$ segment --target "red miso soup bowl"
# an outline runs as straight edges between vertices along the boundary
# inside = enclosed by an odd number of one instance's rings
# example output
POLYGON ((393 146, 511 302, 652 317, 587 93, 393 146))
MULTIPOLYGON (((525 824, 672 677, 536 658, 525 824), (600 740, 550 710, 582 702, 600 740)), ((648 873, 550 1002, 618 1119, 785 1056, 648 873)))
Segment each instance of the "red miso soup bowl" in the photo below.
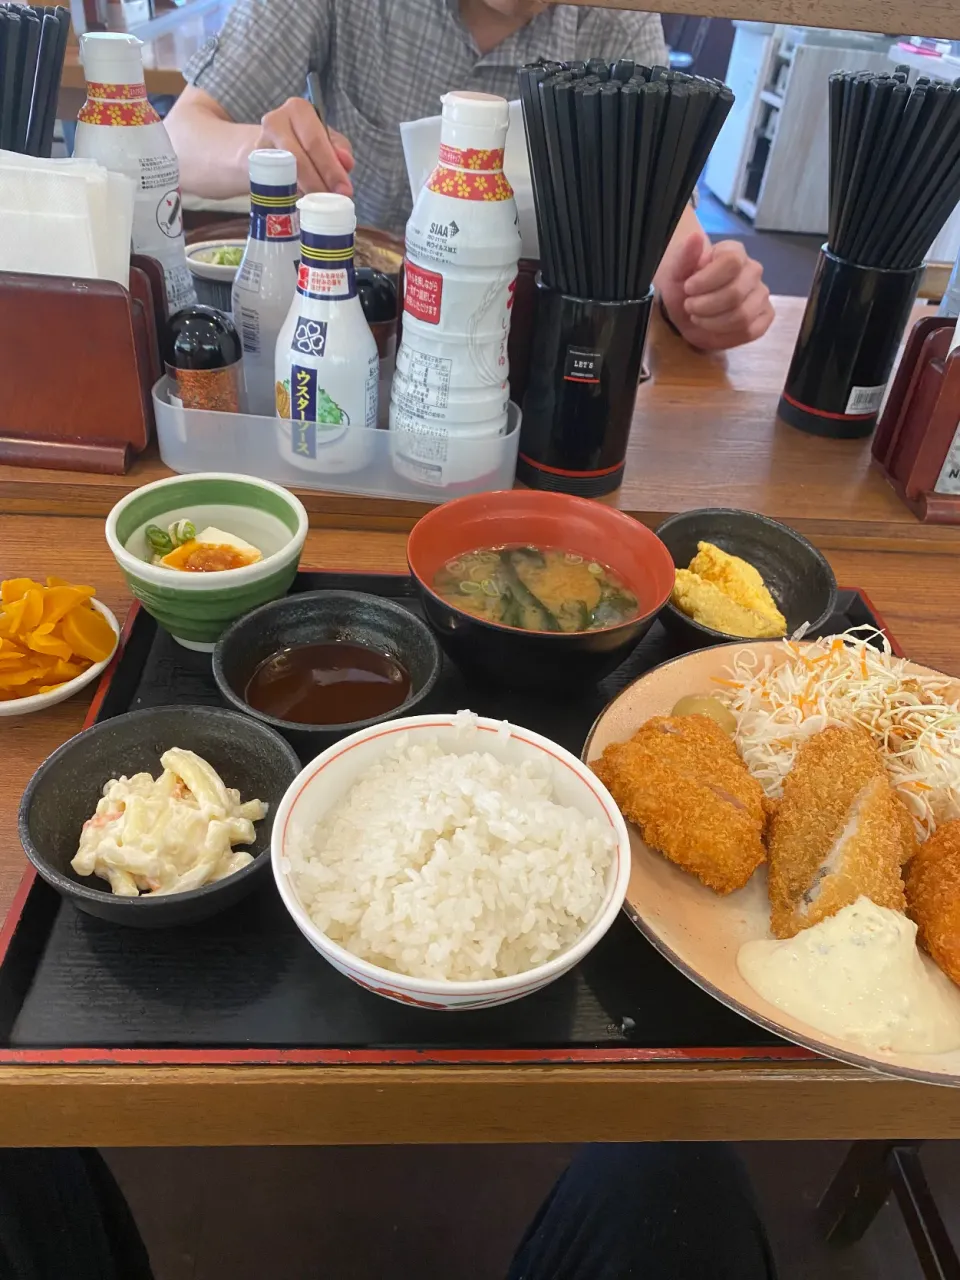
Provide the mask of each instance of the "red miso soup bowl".
POLYGON ((674 563, 664 544, 647 527, 613 508, 586 499, 543 491, 511 490, 469 496, 440 505, 421 519, 409 535, 406 557, 428 620, 449 656, 460 666, 500 684, 521 688, 533 686, 568 686, 572 682, 597 682, 625 660, 669 599, 674 583, 674 563), (511 545, 561 549, 607 566, 639 601, 636 615, 605 629, 572 632, 530 631, 478 618, 435 593, 433 585, 436 573, 449 562, 470 551, 511 545))

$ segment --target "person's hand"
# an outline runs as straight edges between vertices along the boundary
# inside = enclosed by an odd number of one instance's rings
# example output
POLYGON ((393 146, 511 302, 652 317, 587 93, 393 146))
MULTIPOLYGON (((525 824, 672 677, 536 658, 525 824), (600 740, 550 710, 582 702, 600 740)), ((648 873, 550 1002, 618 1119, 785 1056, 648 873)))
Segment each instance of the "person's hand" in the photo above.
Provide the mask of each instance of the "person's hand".
POLYGON ((334 130, 327 131, 310 103, 301 98, 290 98, 278 108, 266 114, 262 119, 257 148, 276 148, 288 150, 296 157, 298 184, 303 193, 328 191, 353 196, 353 186, 349 176, 354 166, 354 158, 349 140, 334 130))
POLYGON ((750 258, 739 241, 722 241, 712 245, 704 233, 698 229, 675 245, 671 243, 658 270, 656 281, 664 308, 671 322, 690 344, 702 350, 723 350, 755 340, 769 328, 774 316, 769 291, 762 281, 762 265, 750 258))

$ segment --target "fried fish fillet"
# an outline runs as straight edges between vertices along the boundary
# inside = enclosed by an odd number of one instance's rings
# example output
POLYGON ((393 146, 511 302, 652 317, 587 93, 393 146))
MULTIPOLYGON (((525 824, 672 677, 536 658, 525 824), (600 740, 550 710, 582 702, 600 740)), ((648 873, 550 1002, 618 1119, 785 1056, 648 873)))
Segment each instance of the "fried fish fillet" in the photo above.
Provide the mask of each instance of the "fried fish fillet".
POLYGON ((882 759, 868 734, 861 729, 831 726, 807 739, 799 748, 792 770, 784 781, 782 797, 770 821, 768 845, 771 928, 776 937, 788 938, 830 916, 864 895, 878 905, 904 912, 905 904, 901 867, 916 847, 912 820, 891 786, 882 759))
POLYGON ((960 986, 960 819, 943 824, 921 847, 908 864, 905 872, 907 912, 918 926, 918 941, 948 977, 960 986))
POLYGON ((748 772, 729 736, 710 717, 693 715, 677 717, 656 717, 646 722, 630 741, 609 746, 593 768, 610 791, 625 817, 637 824, 646 843, 721 895, 744 886, 764 858, 763 835, 767 813, 761 786, 748 772))

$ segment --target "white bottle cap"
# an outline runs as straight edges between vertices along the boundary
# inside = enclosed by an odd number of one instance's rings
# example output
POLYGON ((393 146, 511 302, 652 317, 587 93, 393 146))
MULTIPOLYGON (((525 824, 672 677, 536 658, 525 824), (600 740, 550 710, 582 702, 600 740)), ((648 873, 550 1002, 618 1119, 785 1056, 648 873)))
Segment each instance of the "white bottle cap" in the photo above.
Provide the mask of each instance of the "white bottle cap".
POLYGON ((296 157, 288 151, 280 149, 259 149, 251 152, 249 158, 249 176, 251 181, 259 185, 280 186, 296 185, 297 179, 296 157))
POLYGON ((300 199, 297 206, 300 212, 302 230, 315 234, 330 235, 343 235, 352 234, 355 230, 357 221, 354 203, 348 196, 332 193, 310 193, 300 199))
POLYGON ((80 35, 80 59, 87 83, 106 84, 143 84, 144 79, 141 50, 142 42, 134 36, 126 33, 97 32, 80 35))
POLYGON ((495 95, 464 91, 455 91, 442 96, 441 140, 443 145, 458 150, 501 150, 504 146, 509 120, 509 108, 506 99, 495 95))
POLYGON ((493 129, 506 128, 509 121, 509 111, 507 99, 500 96, 478 92, 466 91, 452 91, 441 96, 442 110, 442 120, 460 125, 475 126, 493 129))

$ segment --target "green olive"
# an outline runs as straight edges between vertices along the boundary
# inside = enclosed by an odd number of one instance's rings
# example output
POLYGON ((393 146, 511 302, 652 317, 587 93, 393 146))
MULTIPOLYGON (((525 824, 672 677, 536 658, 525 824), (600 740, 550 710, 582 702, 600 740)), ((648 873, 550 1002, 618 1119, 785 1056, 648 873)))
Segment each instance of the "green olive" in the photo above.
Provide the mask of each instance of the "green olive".
POLYGON ((704 715, 716 721, 720 728, 731 737, 735 735, 737 724, 735 717, 729 709, 717 699, 706 695, 687 695, 679 700, 674 706, 671 713, 673 716, 704 715))

